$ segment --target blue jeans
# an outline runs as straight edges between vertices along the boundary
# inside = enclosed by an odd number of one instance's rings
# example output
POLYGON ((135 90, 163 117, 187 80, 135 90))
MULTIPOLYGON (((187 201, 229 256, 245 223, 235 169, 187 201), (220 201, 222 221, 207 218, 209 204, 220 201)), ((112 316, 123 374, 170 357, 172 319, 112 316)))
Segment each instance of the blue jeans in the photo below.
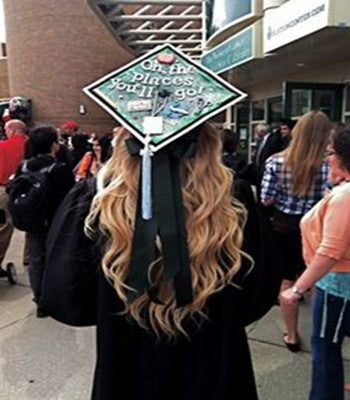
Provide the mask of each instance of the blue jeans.
POLYGON ((341 349, 344 337, 350 335, 350 302, 343 298, 326 293, 322 290, 316 288, 315 296, 313 302, 313 310, 312 333, 311 339, 312 345, 312 385, 309 400, 344 400, 344 374, 341 349))

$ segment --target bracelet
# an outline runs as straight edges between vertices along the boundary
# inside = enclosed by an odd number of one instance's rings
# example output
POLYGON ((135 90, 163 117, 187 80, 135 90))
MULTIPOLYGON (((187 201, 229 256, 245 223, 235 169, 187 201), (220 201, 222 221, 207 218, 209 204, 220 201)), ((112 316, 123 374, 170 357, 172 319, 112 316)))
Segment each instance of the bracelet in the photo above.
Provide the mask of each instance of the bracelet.
POLYGON ((292 293, 298 295, 300 297, 302 297, 304 293, 304 291, 303 291, 297 287, 295 286, 294 285, 291 289, 292 293))

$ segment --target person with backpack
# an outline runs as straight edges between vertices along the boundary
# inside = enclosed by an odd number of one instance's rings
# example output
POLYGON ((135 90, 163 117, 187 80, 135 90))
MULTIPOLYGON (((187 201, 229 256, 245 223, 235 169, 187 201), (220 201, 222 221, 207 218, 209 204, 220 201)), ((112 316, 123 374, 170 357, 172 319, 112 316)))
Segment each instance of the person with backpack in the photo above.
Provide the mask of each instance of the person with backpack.
POLYGON ((67 165, 57 162, 55 157, 59 149, 58 136, 56 129, 51 125, 39 125, 30 132, 29 140, 34 156, 21 164, 14 179, 9 183, 8 190, 10 200, 9 206, 14 225, 18 228, 28 233, 29 257, 29 264, 28 269, 30 282, 34 295, 34 300, 37 304, 37 318, 46 316, 42 311, 40 305, 42 279, 45 263, 45 244, 48 230, 56 210, 66 194, 75 183, 73 174, 67 165))

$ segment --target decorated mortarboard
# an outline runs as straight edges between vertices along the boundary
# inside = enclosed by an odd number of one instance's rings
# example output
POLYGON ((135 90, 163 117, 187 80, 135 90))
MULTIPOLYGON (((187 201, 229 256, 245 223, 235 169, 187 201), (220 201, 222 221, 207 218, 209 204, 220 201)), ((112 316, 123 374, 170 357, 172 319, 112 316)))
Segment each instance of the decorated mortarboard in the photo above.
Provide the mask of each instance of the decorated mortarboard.
POLYGON ((133 288, 129 297, 130 302, 147 290, 151 298, 156 301, 157 288, 153 287, 149 271, 145 270, 144 265, 151 265, 154 261, 154 244, 157 234, 161 238, 163 250, 164 269, 166 278, 174 280, 177 304, 182 305, 190 303, 192 298, 189 261, 182 207, 181 188, 174 154, 169 149, 168 145, 187 134, 191 135, 196 127, 223 110, 245 98, 245 94, 205 67, 199 64, 169 44, 165 44, 100 79, 84 88, 84 92, 101 106, 133 134, 137 141, 135 153, 142 156, 141 191, 138 203, 128 284, 133 288))
POLYGON ((242 92, 205 67, 197 63, 174 47, 168 44, 154 50, 100 79, 84 88, 84 92, 100 105, 123 125, 143 143, 147 144, 147 134, 152 133, 151 150, 155 152, 188 132, 201 123, 230 106, 242 100, 246 95, 242 92), (154 132, 149 132, 147 124, 150 124, 154 132), (146 117, 159 117, 151 121, 146 117))

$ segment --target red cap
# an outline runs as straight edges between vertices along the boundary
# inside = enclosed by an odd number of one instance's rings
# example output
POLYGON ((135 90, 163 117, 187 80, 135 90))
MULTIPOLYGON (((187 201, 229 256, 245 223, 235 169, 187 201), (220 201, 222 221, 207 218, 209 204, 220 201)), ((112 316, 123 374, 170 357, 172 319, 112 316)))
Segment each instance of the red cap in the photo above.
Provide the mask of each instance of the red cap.
POLYGON ((69 121, 67 122, 60 127, 63 129, 67 129, 78 130, 79 126, 76 122, 72 121, 69 121))

